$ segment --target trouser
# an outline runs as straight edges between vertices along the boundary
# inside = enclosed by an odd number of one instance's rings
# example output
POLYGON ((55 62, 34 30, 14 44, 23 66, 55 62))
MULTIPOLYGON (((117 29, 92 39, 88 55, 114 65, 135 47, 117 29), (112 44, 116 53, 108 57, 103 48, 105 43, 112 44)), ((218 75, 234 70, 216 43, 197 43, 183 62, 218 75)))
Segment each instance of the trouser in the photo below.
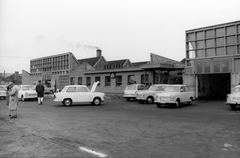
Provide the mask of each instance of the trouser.
POLYGON ((38 97, 38 102, 40 105, 43 101, 43 97, 38 97))

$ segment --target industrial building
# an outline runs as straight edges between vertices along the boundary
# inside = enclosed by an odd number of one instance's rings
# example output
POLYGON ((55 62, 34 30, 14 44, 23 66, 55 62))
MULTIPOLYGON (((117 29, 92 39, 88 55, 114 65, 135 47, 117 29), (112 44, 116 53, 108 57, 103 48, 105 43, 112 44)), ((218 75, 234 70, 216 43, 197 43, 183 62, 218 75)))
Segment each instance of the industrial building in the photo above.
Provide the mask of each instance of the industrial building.
POLYGON ((95 81, 100 81, 100 84, 95 91, 99 91, 107 93, 122 93, 125 87, 130 84, 136 83, 140 83, 148 85, 159 83, 166 83, 173 84, 182 83, 182 73, 184 68, 184 64, 180 62, 170 59, 151 53, 150 56, 150 61, 140 62, 136 62, 132 63, 129 59, 124 59, 111 61, 107 61, 102 55, 102 52, 99 48, 96 52, 96 57, 89 58, 85 59, 76 59, 72 53, 66 53, 49 56, 30 60, 30 72, 24 71, 23 69, 22 74, 23 78, 22 80, 23 84, 37 84, 39 80, 42 80, 44 84, 50 87, 54 86, 56 90, 57 89, 62 89, 66 85, 73 84, 86 85, 90 87, 95 81))
POLYGON ((230 93, 232 88, 233 88, 240 83, 240 21, 233 22, 216 25, 205 27, 185 31, 186 39, 186 65, 183 77, 184 84, 190 85, 196 94, 196 98, 203 97, 215 98, 222 99, 226 99, 226 94, 230 93))

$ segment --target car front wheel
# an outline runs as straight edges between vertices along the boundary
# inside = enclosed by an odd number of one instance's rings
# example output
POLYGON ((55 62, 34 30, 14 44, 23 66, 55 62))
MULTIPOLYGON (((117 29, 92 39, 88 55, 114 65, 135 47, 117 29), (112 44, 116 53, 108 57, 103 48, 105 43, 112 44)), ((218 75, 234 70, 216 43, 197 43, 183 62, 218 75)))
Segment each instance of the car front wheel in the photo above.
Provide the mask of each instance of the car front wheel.
POLYGON ((192 100, 193 102, 192 96, 189 100, 188 105, 192 105, 192 100))
POLYGON ((175 103, 175 106, 176 108, 180 106, 180 100, 178 98, 175 103))
POLYGON ((101 99, 99 98, 94 98, 93 103, 95 105, 100 105, 101 103, 101 99))
POLYGON ((70 99, 64 99, 63 104, 66 106, 70 106, 72 104, 72 100, 70 99))
POLYGON ((148 97, 147 99, 147 103, 150 104, 152 104, 154 100, 153 97, 148 97))

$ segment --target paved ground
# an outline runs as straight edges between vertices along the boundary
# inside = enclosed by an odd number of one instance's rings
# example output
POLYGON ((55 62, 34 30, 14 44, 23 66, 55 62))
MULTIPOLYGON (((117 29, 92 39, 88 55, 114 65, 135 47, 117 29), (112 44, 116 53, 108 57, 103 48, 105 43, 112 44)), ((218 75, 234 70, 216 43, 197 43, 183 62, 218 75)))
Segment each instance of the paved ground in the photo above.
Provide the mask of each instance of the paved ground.
POLYGON ((52 99, 46 99, 43 105, 38 105, 36 101, 20 102, 18 114, 18 118, 14 119, 9 119, 5 100, 0 100, 0 157, 77 157, 81 158, 96 157, 101 157, 81 150, 79 147, 83 147, 106 155, 112 158, 176 158, 240 158, 240 111, 231 111, 228 106, 224 106, 224 101, 213 101, 201 100, 195 101, 193 105, 189 106, 185 105, 179 108, 167 107, 157 108, 153 105, 141 104, 135 101, 128 102, 121 98, 115 98, 107 98, 105 103, 100 106, 95 106, 87 104, 74 105, 70 107, 65 107, 60 104, 52 102, 52 99))

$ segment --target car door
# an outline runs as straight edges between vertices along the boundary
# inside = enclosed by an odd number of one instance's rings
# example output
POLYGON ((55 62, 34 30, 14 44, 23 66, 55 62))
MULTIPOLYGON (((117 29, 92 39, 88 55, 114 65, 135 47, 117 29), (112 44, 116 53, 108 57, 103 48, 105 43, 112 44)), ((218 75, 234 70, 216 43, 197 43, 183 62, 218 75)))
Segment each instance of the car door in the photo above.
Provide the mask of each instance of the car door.
POLYGON ((180 96, 181 102, 186 102, 187 98, 185 90, 185 86, 181 86, 180 89, 180 96))
POLYGON ((87 102, 92 101, 91 98, 91 93, 87 87, 78 87, 77 90, 77 94, 76 92, 77 96, 77 102, 87 102))
POLYGON ((192 92, 191 92, 189 87, 187 86, 185 86, 186 100, 187 101, 189 101, 190 97, 194 97, 192 95, 192 92))
POLYGON ((77 92, 76 94, 77 88, 75 87, 68 87, 68 88, 65 93, 65 95, 64 93, 62 97, 63 97, 62 101, 63 100, 67 98, 71 98, 73 102, 76 102, 76 96, 77 92))

